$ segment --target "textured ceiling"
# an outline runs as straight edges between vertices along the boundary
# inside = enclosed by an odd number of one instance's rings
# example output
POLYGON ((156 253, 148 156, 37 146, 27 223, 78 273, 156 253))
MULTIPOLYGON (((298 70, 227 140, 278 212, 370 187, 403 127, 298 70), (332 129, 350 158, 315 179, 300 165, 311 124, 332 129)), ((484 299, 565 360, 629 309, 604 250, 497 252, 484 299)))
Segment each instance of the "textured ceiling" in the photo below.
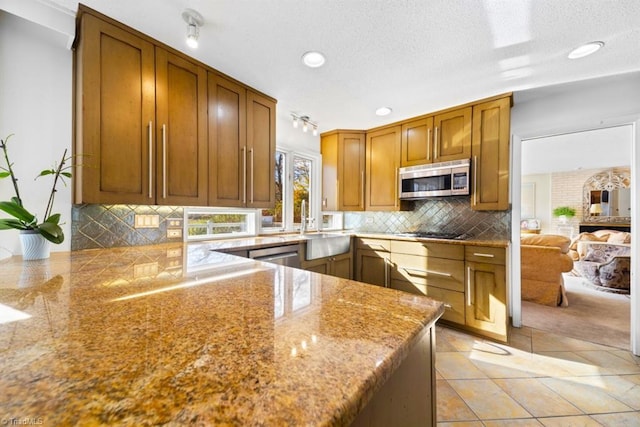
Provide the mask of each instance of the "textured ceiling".
MULTIPOLYGON (((634 0, 243 0, 84 0, 85 4, 188 54, 278 99, 278 116, 287 120, 290 112, 303 113, 319 123, 321 132, 337 128, 368 128, 501 93, 640 70, 640 1, 634 0), (180 13, 187 7, 194 8, 204 16, 205 23, 200 32, 200 49, 190 51, 185 44, 186 27, 180 13), (580 60, 569 60, 565 57, 573 47, 592 40, 603 40, 607 45, 599 53, 580 60), (301 55, 307 50, 320 50, 328 56, 326 66, 310 70, 301 64, 301 55), (392 116, 380 118, 373 113, 380 105, 393 108, 392 116)), ((291 144, 301 132, 281 125, 278 129, 278 143, 291 144)), ((75 11, 79 2, 68 0, 41 0, 53 2, 75 11)))

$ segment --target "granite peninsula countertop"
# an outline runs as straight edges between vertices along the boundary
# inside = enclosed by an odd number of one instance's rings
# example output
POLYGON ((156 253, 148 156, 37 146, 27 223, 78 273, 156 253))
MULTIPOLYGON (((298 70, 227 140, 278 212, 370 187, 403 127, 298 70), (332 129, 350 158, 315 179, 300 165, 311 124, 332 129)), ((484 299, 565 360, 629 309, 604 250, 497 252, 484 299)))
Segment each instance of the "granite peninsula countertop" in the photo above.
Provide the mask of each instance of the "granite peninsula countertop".
POLYGON ((0 261, 0 419, 33 419, 45 425, 153 425, 157 424, 240 425, 347 425, 402 361, 407 353, 444 311, 442 304, 429 298, 211 251, 207 244, 177 244, 53 253, 48 260, 23 262, 20 256, 0 261))

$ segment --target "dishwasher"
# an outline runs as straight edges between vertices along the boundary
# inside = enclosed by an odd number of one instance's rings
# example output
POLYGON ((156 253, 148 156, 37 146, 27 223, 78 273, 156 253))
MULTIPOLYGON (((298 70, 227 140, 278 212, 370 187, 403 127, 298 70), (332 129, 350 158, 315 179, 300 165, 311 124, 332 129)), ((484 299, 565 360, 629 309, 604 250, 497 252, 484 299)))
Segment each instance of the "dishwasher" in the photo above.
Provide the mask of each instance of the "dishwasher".
POLYGON ((300 244, 296 244, 292 245, 288 245, 264 248, 248 250, 248 257, 259 261, 263 261, 295 268, 300 268, 300 260, 299 256, 300 244))

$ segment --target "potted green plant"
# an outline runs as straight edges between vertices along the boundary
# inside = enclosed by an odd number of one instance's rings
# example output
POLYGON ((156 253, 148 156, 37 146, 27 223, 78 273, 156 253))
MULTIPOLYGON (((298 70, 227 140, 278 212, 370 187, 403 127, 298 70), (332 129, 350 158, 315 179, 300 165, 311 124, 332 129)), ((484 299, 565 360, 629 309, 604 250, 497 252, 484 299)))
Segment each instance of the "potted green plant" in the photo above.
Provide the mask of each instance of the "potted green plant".
POLYGON ((553 216, 558 217, 559 219, 563 224, 566 223, 568 218, 572 218, 575 214, 575 209, 572 208, 567 206, 558 206, 560 207, 556 207, 553 211, 553 216))
POLYGON ((0 210, 11 216, 11 218, 0 218, 0 230, 13 229, 20 230, 23 247, 23 259, 40 259, 49 257, 49 248, 48 241, 58 245, 64 241, 64 235, 60 223, 61 214, 52 212, 57 185, 59 181, 66 185, 64 178, 71 178, 71 165, 66 164, 71 158, 67 156, 67 152, 65 148, 60 162, 49 169, 42 170, 36 178, 52 175, 53 181, 48 201, 44 213, 44 221, 39 222, 36 216, 24 207, 18 185, 18 180, 14 171, 14 165, 9 158, 7 144, 12 135, 8 135, 4 140, 0 140, 0 148, 3 153, 6 166, 0 166, 0 178, 10 178, 13 185, 15 196, 8 201, 0 201, 0 210), (35 244, 35 248, 28 245, 35 244))

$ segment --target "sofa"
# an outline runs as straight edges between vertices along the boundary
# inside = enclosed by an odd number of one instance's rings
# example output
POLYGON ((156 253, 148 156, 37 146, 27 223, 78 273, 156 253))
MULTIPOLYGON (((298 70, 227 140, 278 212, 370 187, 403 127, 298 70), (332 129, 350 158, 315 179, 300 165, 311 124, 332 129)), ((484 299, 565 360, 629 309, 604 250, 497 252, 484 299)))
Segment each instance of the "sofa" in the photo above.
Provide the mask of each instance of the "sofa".
POLYGON ((571 272, 573 267, 573 260, 568 254, 571 240, 565 236, 545 234, 541 235, 529 234, 521 234, 521 296, 523 300, 550 306, 568 306, 568 300, 566 295, 562 273, 571 272))
POLYGON ((630 277, 631 261, 631 238, 630 233, 614 230, 600 230, 590 233, 580 233, 572 242, 570 246, 570 254, 574 260, 573 274, 586 278, 588 283, 592 288, 602 291, 624 294, 629 294, 631 283, 630 277))

